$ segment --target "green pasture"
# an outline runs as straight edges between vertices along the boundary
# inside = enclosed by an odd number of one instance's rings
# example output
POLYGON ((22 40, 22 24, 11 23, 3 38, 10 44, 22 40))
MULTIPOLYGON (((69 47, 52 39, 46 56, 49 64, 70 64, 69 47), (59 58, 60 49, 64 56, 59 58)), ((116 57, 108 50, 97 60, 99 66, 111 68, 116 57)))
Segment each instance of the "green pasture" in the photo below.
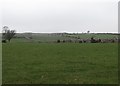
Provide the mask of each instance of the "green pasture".
POLYGON ((77 35, 71 34, 73 35, 69 35, 67 36, 74 37, 78 37, 82 39, 85 39, 93 37, 95 38, 106 39, 118 38, 118 35, 110 34, 75 34, 77 35))
MULTIPOLYGON (((70 40, 68 39, 76 40, 75 36, 76 37, 83 39, 91 39, 89 38, 93 37, 97 39, 99 38, 102 39, 114 39, 118 38, 118 35, 110 34, 73 34, 69 35, 71 34, 59 35, 44 33, 45 34, 41 33, 34 33, 31 35, 32 39, 22 38, 14 38, 10 41, 13 42, 32 42, 36 43, 34 42, 41 43, 52 43, 50 42, 54 43, 52 42, 57 42, 57 40, 62 40, 60 41, 65 40, 70 40)), ((29 35, 24 35, 24 37, 29 37, 29 35)), ((15 35, 19 37, 19 34, 17 34, 15 35)))
POLYGON ((99 43, 85 43, 81 44, 77 43, 64 43, 66 44, 60 43, 25 43, 21 42, 21 43, 12 42, 10 43, 6 43, 2 45, 2 50, 3 68, 2 73, 3 71, 3 78, 2 80, 3 84, 117 84, 118 82, 118 47, 116 43, 103 43, 105 44, 99 43))
MULTIPOLYGON (((10 41, 13 42, 33 42, 44 43, 57 42, 57 40, 62 40, 75 39, 75 38, 68 37, 64 36, 56 35, 47 34, 43 34, 39 33, 39 34, 34 33, 31 37, 32 37, 32 39, 20 38, 14 38, 10 41)), ((27 37, 27 36, 26 35, 26 37, 27 37)))

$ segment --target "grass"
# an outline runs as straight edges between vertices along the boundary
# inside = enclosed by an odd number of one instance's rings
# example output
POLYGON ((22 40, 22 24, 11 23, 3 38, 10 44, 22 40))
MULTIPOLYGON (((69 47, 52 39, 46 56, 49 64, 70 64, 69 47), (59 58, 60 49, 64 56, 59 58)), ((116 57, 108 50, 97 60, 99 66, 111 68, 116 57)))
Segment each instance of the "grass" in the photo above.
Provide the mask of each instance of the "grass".
MULTIPOLYGON (((59 39, 60 40, 64 40, 68 39, 66 40, 71 39, 76 39, 74 38, 68 37, 57 35, 50 34, 46 33, 45 34, 39 33, 33 33, 31 37, 32 37, 32 39, 20 38, 14 38, 10 41, 13 42, 33 42, 46 43, 55 42, 59 39)), ((17 34, 15 35, 19 37, 19 35, 17 34)), ((30 37, 26 35, 25 35, 23 36, 30 37)))
MULTIPOLYGON (((68 39, 76 40, 75 36, 76 37, 78 37, 82 39, 90 39, 92 37, 96 38, 99 39, 97 38, 104 39, 114 39, 118 38, 118 35, 112 34, 73 34, 71 35, 67 34, 63 36, 59 35, 44 33, 46 34, 38 33, 34 33, 31 35, 32 39, 20 38, 14 38, 10 41, 13 42, 33 42, 46 43, 55 42, 59 39, 60 40, 70 40, 68 39)), ((17 34, 15 35, 19 37, 20 35, 21 34, 17 34)), ((23 35, 27 37, 27 36, 30 37, 28 35, 23 35)))
POLYGON ((83 39, 94 37, 95 38, 105 39, 109 39, 118 38, 118 35, 106 34, 79 34, 77 35, 70 35, 68 36, 75 37, 79 37, 83 39))
POLYGON ((84 44, 64 43, 66 44, 59 43, 61 44, 53 43, 6 43, 8 44, 3 44, 3 52, 2 50, 3 58, 3 84, 32 84, 81 84, 117 84, 118 82, 118 61, 117 44, 113 43, 106 43, 104 44, 100 43, 94 44, 90 43, 84 44))

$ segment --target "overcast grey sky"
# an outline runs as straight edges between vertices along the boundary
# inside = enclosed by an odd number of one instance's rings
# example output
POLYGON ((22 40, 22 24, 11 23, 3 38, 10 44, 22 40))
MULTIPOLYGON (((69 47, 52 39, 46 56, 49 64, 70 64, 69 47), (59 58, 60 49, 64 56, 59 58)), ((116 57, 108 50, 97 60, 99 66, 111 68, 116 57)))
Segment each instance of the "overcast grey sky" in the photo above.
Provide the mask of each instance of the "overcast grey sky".
POLYGON ((92 32, 118 32, 118 1, 120 0, 2 0, 0 5, 2 7, 0 15, 1 15, 0 20, 2 21, 0 21, 2 25, 0 26, 2 27, 6 25, 7 26, 11 29, 14 29, 18 31, 16 32, 85 32, 88 30, 90 30, 92 32))

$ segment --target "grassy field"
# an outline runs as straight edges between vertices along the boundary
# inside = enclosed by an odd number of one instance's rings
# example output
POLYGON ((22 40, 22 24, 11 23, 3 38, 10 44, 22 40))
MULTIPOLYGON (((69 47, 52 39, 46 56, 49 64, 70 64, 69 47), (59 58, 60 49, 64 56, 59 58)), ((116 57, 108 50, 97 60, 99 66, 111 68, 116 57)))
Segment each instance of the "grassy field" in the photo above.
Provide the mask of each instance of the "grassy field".
POLYGON ((111 34, 79 34, 77 35, 70 35, 68 36, 75 37, 79 37, 83 39, 94 37, 94 38, 107 39, 118 38, 118 35, 113 34, 115 35, 111 34))
POLYGON ((15 43, 9 43, 3 44, 2 48, 3 60, 3 84, 53 84, 114 84, 118 83, 118 48, 116 43, 104 43, 106 44, 99 43, 95 44, 90 43, 84 44, 64 43, 66 44, 56 43, 17 43, 13 42, 15 43))
MULTIPOLYGON (((75 36, 76 37, 78 37, 82 39, 90 39, 92 37, 96 38, 99 39, 97 38, 104 39, 114 39, 118 38, 118 35, 112 34, 72 34, 71 35, 69 34, 60 35, 54 34, 43 33, 45 34, 41 33, 32 33, 32 35, 30 35, 32 38, 33 39, 19 38, 14 38, 10 41, 15 42, 33 42, 46 43, 55 42, 59 39, 60 40, 67 40, 71 39, 72 40, 76 40, 75 36)), ((19 37, 24 37, 22 36, 27 37, 28 36, 29 38, 29 35, 24 35, 26 34, 24 32, 23 35, 21 35, 17 33, 16 36, 19 37)))
MULTIPOLYGON (((76 39, 74 38, 68 37, 59 35, 44 33, 45 34, 41 33, 33 33, 32 35, 28 36, 30 35, 22 35, 21 37, 30 37, 31 36, 32 38, 33 39, 19 38, 14 38, 10 41, 15 42, 34 42, 45 43, 56 42, 59 38, 59 40, 63 40, 68 39, 66 40, 71 39, 76 39)), ((17 33, 16 35, 18 37, 20 37, 17 33)))

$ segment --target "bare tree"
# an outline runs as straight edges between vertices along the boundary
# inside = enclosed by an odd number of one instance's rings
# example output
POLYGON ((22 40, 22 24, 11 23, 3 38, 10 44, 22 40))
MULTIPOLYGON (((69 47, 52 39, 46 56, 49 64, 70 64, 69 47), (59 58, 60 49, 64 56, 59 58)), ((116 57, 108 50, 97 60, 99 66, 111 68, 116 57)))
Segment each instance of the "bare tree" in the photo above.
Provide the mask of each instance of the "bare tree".
POLYGON ((10 41, 16 33, 16 31, 15 30, 11 30, 6 26, 4 26, 3 29, 2 34, 3 40, 7 41, 7 39, 10 43, 10 41))

